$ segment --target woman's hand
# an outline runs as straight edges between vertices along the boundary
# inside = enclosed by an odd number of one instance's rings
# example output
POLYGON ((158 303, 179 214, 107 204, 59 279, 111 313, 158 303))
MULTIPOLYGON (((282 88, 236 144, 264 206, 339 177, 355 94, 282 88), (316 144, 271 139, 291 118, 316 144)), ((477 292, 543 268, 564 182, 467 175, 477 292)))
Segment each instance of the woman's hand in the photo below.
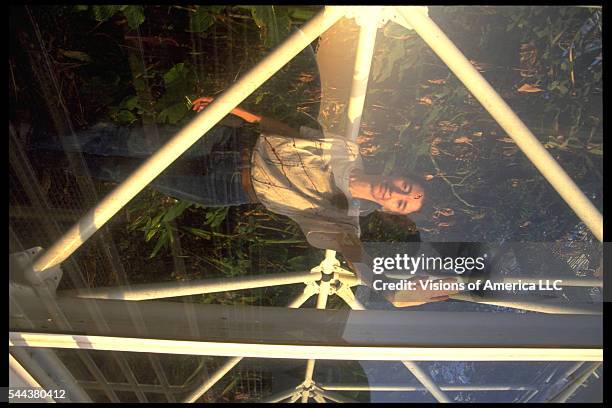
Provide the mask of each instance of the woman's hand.
MULTIPOLYGON (((240 108, 236 108, 231 111, 231 114, 235 115, 250 123, 259 123, 263 117, 252 113, 240 108)), ((198 112, 202 111, 206 107, 215 99, 211 97, 201 97, 193 101, 192 106, 192 110, 198 112)))
POLYGON ((199 112, 205 108, 209 104, 215 99, 211 97, 200 97, 192 102, 192 110, 199 112))

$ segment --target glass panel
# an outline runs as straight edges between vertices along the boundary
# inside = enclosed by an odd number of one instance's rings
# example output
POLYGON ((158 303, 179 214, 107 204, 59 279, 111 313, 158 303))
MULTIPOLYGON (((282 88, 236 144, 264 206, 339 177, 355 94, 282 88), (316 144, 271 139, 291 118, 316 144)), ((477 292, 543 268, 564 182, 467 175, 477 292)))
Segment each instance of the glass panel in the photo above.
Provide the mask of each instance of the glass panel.
MULTIPOLYGON (((115 402, 239 402, 303 400, 315 401, 488 402, 601 401, 603 270, 603 247, 512 140, 413 29, 406 28, 391 8, 351 8, 334 24, 318 14, 323 6, 105 6, 16 6, 10 7, 9 102, 9 283, 11 352, 44 388, 65 386, 74 401, 115 402), (127 179, 193 123, 222 104, 235 107, 102 226, 86 214, 127 179), (81 236, 100 229, 57 266, 33 273, 28 268, 78 222, 81 236), (256 82, 252 68, 269 58, 286 63, 250 95, 235 96, 249 86, 241 78, 256 82), (379 11, 380 20, 373 47, 369 77, 354 78, 355 70, 368 69, 368 37, 358 37, 379 11), (342 354, 349 347, 369 347, 367 353, 342 354), (416 361, 398 359, 399 346, 416 361), (355 67, 356 55, 366 55, 366 65, 355 67), (356 123, 360 127, 355 141, 347 133, 356 123), (366 93, 360 94, 356 85, 368 78, 366 93), (316 24, 331 26, 319 39, 316 24), (303 346, 320 346, 316 354, 303 346), (501 348, 520 349, 505 355, 501 348)), ((603 139, 601 7, 444 7, 410 9, 414 13, 426 12, 498 92, 601 213, 603 206, 603 139)))

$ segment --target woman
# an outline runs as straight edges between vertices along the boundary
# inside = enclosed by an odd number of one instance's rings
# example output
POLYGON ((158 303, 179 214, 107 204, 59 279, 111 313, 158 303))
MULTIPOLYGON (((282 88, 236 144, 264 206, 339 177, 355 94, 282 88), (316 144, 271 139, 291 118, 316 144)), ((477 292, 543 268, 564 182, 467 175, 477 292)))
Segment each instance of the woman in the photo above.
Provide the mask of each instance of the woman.
MULTIPOLYGON (((299 225, 309 243, 318 248, 336 250, 349 260, 364 283, 370 287, 373 278, 368 259, 360 243, 359 217, 376 209, 389 213, 405 215, 420 211, 426 196, 422 186, 408 176, 369 174, 364 170, 358 146, 345 138, 305 127, 296 130, 281 122, 237 108, 231 112, 240 122, 228 117, 208 132, 175 162, 151 183, 151 187, 171 196, 199 203, 205 206, 228 206, 259 202, 271 211, 291 218, 299 225)), ((121 182, 147 158, 172 137, 179 129, 171 126, 158 126, 156 138, 137 127, 129 128, 113 124, 100 124, 77 134, 73 143, 64 143, 63 148, 68 151, 82 151, 92 177, 121 182)), ((422 292, 400 295, 389 293, 385 296, 395 304, 405 306, 447 299, 448 292, 422 292)), ((213 100, 209 96, 195 100, 192 110, 201 111, 213 100)), ((58 149, 60 145, 47 139, 36 143, 39 148, 58 149)))

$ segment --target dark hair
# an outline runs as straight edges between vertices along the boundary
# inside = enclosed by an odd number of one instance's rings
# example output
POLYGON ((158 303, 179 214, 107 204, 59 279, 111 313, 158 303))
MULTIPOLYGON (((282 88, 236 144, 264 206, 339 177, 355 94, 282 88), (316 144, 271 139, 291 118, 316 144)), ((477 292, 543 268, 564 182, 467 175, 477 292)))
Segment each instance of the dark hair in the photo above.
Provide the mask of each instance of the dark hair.
POLYGON ((437 179, 429 180, 424 177, 414 172, 401 169, 394 169, 389 175, 390 177, 405 178, 413 181, 423 186, 424 194, 422 206, 419 211, 411 213, 407 215, 402 215, 387 211, 379 211, 384 214, 384 220, 389 223, 394 223, 408 228, 412 228, 422 226, 428 227, 432 225, 436 208, 436 203, 441 203, 443 195, 442 191, 444 187, 437 179))
POLYGON ((380 211, 376 211, 364 218, 360 219, 361 228, 362 232, 361 237, 362 241, 382 241, 409 242, 420 241, 420 236, 418 226, 411 220, 409 216, 390 213, 380 211))

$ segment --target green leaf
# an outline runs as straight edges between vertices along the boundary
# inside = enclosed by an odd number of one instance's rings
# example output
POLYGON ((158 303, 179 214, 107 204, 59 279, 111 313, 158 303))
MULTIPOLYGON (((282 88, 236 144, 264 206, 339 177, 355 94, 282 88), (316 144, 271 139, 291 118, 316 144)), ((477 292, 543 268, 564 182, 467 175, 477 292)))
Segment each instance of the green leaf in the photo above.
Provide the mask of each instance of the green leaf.
POLYGON ((206 6, 210 13, 213 14, 219 14, 223 12, 228 7, 224 5, 220 5, 216 6, 214 5, 212 6, 206 6))
POLYGON ((158 228, 153 228, 149 230, 148 230, 145 235, 145 241, 147 242, 151 240, 156 234, 158 232, 158 228))
POLYGON ((255 99, 254 104, 256 105, 260 104, 264 97, 270 93, 266 91, 265 92, 261 92, 257 94, 255 99))
POLYGON ((201 33, 205 31, 213 25, 215 21, 214 17, 210 13, 210 11, 202 7, 198 7, 196 12, 190 14, 189 28, 184 31, 190 32, 201 33))
POLYGON ((107 20, 111 18, 116 13, 123 10, 129 6, 112 5, 104 6, 92 6, 92 10, 95 20, 102 22, 107 20))
POLYGON ((403 42, 400 40, 394 40, 390 43, 389 48, 386 52, 382 53, 382 57, 375 59, 373 70, 373 78, 375 82, 383 82, 391 76, 395 69, 403 59, 405 55, 405 48, 403 42))
POLYGON ((276 45, 286 38, 289 32, 291 21, 286 10, 277 6, 249 6, 252 16, 260 30, 265 47, 272 47, 276 45))
POLYGON ((151 223, 152 227, 157 228, 159 228, 161 221, 161 220, 164 215, 164 213, 160 213, 152 219, 151 223))
POLYGON ((167 211, 162 220, 162 222, 169 222, 171 221, 182 214, 186 209, 190 207, 192 203, 188 201, 179 201, 179 202, 175 204, 167 211))
POLYGON ((131 6, 127 6, 123 12, 128 22, 128 24, 131 29, 135 29, 139 27, 145 20, 144 10, 143 6, 133 5, 129 5, 131 6))
POLYGON ((123 109, 125 110, 120 110, 116 117, 117 122, 122 123, 129 124, 133 123, 136 119, 135 115, 131 112, 128 110, 123 109))
POLYGON ((588 150, 588 152, 595 155, 602 156, 603 154, 603 149, 601 148, 595 148, 588 150))
POLYGON ((210 239, 212 235, 212 233, 198 228, 187 227, 183 227, 184 229, 185 230, 192 234, 205 239, 210 239))
POLYGON ((179 102, 167 108, 162 110, 158 115, 158 121, 162 123, 166 123, 175 124, 177 123, 187 114, 188 110, 183 102, 179 102))
POLYGON ((166 229, 165 229, 158 240, 152 252, 149 257, 149 258, 153 258, 158 252, 162 247, 167 246, 168 243, 170 238, 170 231, 166 229))
POLYGON ((218 227, 225 219, 229 211, 229 207, 222 207, 213 211, 207 212, 206 217, 205 224, 209 225, 213 228, 218 227))
POLYGON ((184 79, 185 75, 185 63, 180 63, 175 65, 167 72, 163 75, 164 83, 168 85, 178 80, 184 79))
POLYGON ((302 255, 301 256, 297 256, 290 259, 287 262, 288 267, 292 270, 296 270, 303 269, 307 266, 309 261, 309 257, 302 255))
POLYGON ((134 95, 136 96, 129 97, 122 101, 121 105, 124 109, 131 110, 139 106, 139 100, 138 96, 134 95))
POLYGON ((313 10, 305 7, 289 7, 288 10, 288 14, 289 14, 291 18, 299 20, 308 20, 315 16, 316 12, 316 11, 313 10))
POLYGON ((90 62, 92 61, 90 56, 84 52, 59 49, 59 52, 66 57, 69 58, 85 62, 90 62))

